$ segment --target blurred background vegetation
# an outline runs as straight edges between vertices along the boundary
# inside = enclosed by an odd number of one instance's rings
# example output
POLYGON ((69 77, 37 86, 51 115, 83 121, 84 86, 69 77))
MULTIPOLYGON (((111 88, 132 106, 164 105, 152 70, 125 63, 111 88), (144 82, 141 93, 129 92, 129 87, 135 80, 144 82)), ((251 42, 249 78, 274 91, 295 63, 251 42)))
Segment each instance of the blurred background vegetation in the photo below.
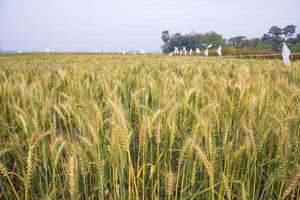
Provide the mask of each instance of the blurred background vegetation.
POLYGON ((161 38, 164 43, 162 49, 164 53, 168 53, 173 51, 175 47, 181 48, 185 46, 187 50, 191 49, 195 50, 197 48, 204 49, 210 44, 212 44, 214 49, 220 45, 224 46, 222 53, 225 55, 233 55, 238 54, 242 55, 253 54, 270 53, 277 52, 281 51, 282 43, 285 42, 292 52, 300 52, 300 33, 296 33, 296 25, 288 25, 283 28, 277 26, 273 26, 269 29, 268 33, 263 34, 262 38, 248 38, 245 36, 237 36, 226 39, 220 34, 213 31, 206 33, 197 33, 193 32, 183 35, 180 33, 170 34, 169 30, 163 30, 161 38))

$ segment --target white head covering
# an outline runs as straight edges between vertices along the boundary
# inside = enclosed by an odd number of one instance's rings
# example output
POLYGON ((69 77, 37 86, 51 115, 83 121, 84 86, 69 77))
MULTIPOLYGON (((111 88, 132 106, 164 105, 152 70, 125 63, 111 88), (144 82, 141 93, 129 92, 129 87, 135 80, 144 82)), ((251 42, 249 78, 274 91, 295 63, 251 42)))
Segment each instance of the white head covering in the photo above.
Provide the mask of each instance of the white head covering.
POLYGON ((206 47, 204 54, 206 56, 208 56, 208 49, 212 47, 212 44, 210 44, 210 45, 206 47))
POLYGON ((222 55, 221 54, 222 50, 222 46, 219 46, 217 50, 216 51, 216 52, 220 58, 222 55))
POLYGON ((208 56, 208 48, 206 48, 204 54, 206 56, 208 56))
POLYGON ((183 50, 185 57, 187 54, 187 52, 185 46, 183 46, 183 50))
POLYGON ((176 46, 174 49, 174 53, 176 56, 179 52, 178 48, 176 46))
POLYGON ((283 43, 282 54, 283 61, 285 65, 290 65, 291 63, 289 58, 291 53, 290 49, 287 47, 285 43, 283 43))

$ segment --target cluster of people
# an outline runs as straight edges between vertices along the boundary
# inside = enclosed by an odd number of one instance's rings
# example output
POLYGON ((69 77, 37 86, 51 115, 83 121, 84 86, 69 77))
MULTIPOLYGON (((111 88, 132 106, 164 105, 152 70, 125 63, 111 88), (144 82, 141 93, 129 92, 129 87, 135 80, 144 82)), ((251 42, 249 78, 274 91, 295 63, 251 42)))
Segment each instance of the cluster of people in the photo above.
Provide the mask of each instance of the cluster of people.
MULTIPOLYGON (((290 50, 284 42, 283 44, 282 51, 282 55, 283 61, 285 65, 289 65, 291 64, 290 59, 291 52, 290 50)), ((173 51, 169 53, 169 56, 178 55, 182 55, 187 56, 188 54, 191 56, 193 52, 193 51, 192 47, 189 51, 189 53, 186 49, 184 45, 182 49, 178 49, 178 47, 175 47, 173 51)), ((206 56, 210 55, 209 54, 208 50, 213 46, 210 44, 205 48, 204 55, 206 56)), ((216 51, 217 54, 220 58, 222 55, 222 46, 219 46, 216 51)), ((201 52, 199 48, 196 48, 195 51, 196 54, 200 54, 201 52)))
MULTIPOLYGON (((191 48, 188 52, 185 46, 183 46, 182 49, 178 49, 178 47, 175 47, 173 51, 169 53, 169 56, 178 55, 183 55, 185 56, 194 54, 193 53, 193 49, 191 48)), ((204 55, 207 56, 209 55, 209 51, 208 51, 212 46, 211 44, 209 45, 205 48, 204 55)), ((219 46, 217 50, 216 51, 217 55, 220 57, 221 57, 222 47, 223 46, 219 46)), ((200 48, 196 48, 195 51, 196 54, 200 54, 201 52, 200 48)))

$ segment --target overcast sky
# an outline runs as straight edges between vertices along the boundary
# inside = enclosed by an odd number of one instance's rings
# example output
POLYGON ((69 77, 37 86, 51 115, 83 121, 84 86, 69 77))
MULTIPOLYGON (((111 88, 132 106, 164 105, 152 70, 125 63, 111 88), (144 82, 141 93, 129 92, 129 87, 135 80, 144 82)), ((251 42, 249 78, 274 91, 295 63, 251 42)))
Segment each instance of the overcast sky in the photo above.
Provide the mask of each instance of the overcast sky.
POLYGON ((48 48, 54 51, 88 51, 97 49, 110 51, 121 49, 135 49, 158 50, 162 44, 160 37, 162 30, 168 30, 172 33, 178 32, 182 33, 215 31, 227 38, 232 36, 243 35, 250 37, 259 37, 273 25, 277 25, 283 27, 289 24, 296 24, 298 33, 300 29, 300 0, 201 0, 0 0, 0 38, 2 50, 15 50, 36 51, 48 48))

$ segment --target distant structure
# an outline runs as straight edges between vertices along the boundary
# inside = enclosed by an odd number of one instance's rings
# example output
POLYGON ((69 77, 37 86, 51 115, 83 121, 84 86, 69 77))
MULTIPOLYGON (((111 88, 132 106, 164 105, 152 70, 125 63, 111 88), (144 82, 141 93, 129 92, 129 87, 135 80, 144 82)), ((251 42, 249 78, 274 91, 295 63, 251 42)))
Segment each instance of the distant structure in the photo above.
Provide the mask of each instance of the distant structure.
POLYGON ((0 53, 2 51, 1 46, 1 41, 0 44, 0 53))
POLYGON ((50 49, 46 48, 44 51, 47 53, 51 52, 50 51, 50 49))

